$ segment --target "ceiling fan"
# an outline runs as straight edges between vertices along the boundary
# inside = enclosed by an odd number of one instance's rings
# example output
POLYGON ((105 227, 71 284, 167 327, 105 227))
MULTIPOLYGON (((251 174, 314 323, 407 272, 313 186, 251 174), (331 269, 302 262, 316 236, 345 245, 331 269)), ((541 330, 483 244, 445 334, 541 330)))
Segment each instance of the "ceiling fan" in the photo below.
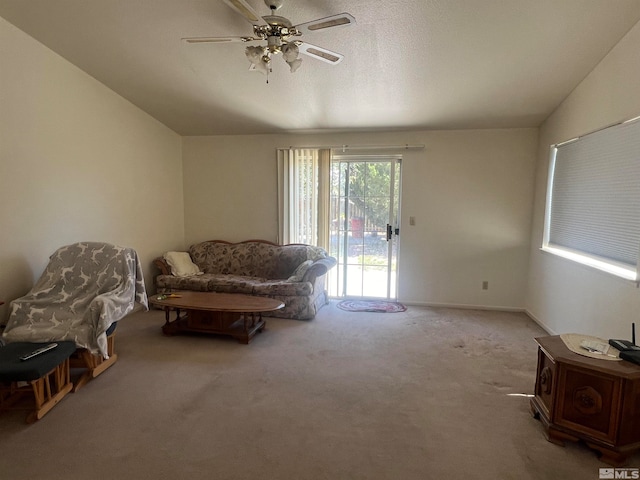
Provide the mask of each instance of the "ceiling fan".
POLYGON ((244 0, 222 0, 228 5, 250 22, 253 26, 253 36, 199 37, 183 38, 182 40, 190 44, 199 43, 206 43, 257 42, 266 41, 267 45, 253 45, 246 47, 245 54, 251 64, 250 69, 259 71, 266 75, 271 71, 271 59, 273 55, 281 53, 291 72, 295 72, 301 65, 302 59, 298 58, 299 52, 330 64, 337 64, 344 58, 342 54, 299 40, 302 35, 337 27, 348 26, 355 23, 355 18, 347 13, 342 13, 293 26, 291 20, 274 14, 282 5, 285 0, 263 0, 271 11, 271 15, 261 16, 244 0))

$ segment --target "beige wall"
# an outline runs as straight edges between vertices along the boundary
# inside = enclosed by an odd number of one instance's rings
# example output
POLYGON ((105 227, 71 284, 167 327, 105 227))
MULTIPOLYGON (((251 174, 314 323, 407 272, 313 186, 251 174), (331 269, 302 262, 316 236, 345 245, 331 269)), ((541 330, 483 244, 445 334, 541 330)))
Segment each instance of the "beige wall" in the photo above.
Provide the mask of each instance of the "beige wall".
POLYGON ((436 131, 354 134, 221 136, 183 138, 183 161, 185 204, 185 241, 189 244, 209 239, 236 241, 259 238, 275 241, 277 232, 276 148, 290 146, 413 144, 426 144, 425 150, 403 152, 402 222, 399 297, 401 301, 416 304, 470 305, 503 308, 523 308, 526 285, 537 138, 537 129, 509 129, 503 130, 436 131), (416 218, 416 226, 408 226, 409 215, 416 218), (489 281, 489 290, 481 290, 483 280, 489 281))
POLYGON ((552 333, 578 332, 609 338, 615 337, 626 338, 630 337, 630 322, 639 320, 640 302, 640 291, 633 282, 625 281, 608 274, 576 264, 567 260, 539 251, 542 241, 549 154, 550 145, 581 135, 619 121, 640 116, 640 90, 638 82, 640 75, 640 24, 637 24, 558 108, 541 127, 536 178, 535 208, 533 220, 529 283, 526 303, 528 311, 552 333))
MULTIPOLYGON (((139 251, 150 284, 150 260, 159 253, 210 238, 241 240, 251 238, 275 240, 277 230, 275 148, 289 145, 382 144, 424 143, 426 150, 404 152, 400 299, 409 303, 468 305, 521 309, 526 276, 536 129, 351 134, 188 137, 182 139, 135 107, 0 18, 1 63, 0 168, 0 198, 1 242, 0 298, 8 301, 25 293, 41 273, 51 252, 63 244, 84 240, 101 240, 132 246, 139 251), (480 290, 483 279, 489 281, 489 291, 480 290), (408 216, 416 217, 416 226, 408 227, 408 216)), ((0 315, 6 316, 6 305, 0 308, 0 315)))
MULTIPOLYGON (((89 76, 0 18, 0 299, 7 302, 27 292, 42 272, 50 254, 59 246, 83 240, 105 241, 136 248, 142 260, 149 285, 151 258, 167 249, 183 247, 184 237, 181 152, 180 137, 89 76)), ((0 308, 0 321, 7 315, 7 304, 0 308)))

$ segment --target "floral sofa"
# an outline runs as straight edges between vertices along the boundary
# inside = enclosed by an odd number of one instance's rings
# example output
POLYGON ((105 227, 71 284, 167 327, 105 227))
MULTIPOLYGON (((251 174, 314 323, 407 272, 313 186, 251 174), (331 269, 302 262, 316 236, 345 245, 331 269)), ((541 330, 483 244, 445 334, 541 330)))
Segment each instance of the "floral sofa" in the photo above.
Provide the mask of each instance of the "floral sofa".
POLYGON ((171 259, 167 254, 153 261, 161 273, 155 279, 155 285, 158 293, 168 293, 173 291, 186 290, 249 294, 277 299, 285 304, 285 308, 272 312, 265 312, 264 315, 305 320, 314 318, 318 310, 329 302, 325 287, 325 280, 327 271, 336 265, 337 261, 321 248, 302 244, 280 245, 261 240, 252 240, 238 243, 234 243, 218 240, 213 240, 192 245, 188 251, 188 256, 194 264, 192 269, 187 269, 185 273, 177 272, 170 264, 171 259))

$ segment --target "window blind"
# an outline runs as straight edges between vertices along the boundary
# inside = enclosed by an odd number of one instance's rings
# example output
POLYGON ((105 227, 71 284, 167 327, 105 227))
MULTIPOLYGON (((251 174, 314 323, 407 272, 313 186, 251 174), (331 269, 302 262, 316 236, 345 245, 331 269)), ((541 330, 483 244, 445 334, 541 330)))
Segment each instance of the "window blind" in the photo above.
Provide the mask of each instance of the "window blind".
POLYGON ((550 202, 547 207, 547 243, 549 247, 572 250, 609 262, 629 267, 637 272, 638 259, 640 248, 640 121, 633 121, 607 128, 555 147, 555 156, 550 177, 550 202))
POLYGON ((278 242, 283 244, 292 243, 302 243, 312 245, 325 246, 328 241, 328 210, 323 204, 328 202, 328 198, 326 180, 320 178, 320 174, 326 174, 328 180, 328 168, 323 168, 323 164, 329 165, 330 157, 328 150, 306 149, 278 149, 277 154, 278 184, 278 242))

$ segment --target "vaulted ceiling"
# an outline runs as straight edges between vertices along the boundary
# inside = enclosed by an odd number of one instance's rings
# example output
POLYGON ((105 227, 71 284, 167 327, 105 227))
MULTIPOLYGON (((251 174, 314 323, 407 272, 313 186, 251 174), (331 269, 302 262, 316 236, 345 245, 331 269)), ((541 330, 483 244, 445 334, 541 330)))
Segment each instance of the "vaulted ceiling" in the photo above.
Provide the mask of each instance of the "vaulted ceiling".
MULTIPOLYGON (((357 19, 353 26, 305 34, 304 41, 344 54, 344 61, 334 66, 305 56, 299 70, 292 74, 282 59, 273 59, 270 77, 249 70, 242 43, 210 44, 186 44, 181 37, 252 35, 251 24, 221 0, 0 0, 0 15, 181 135, 196 135, 326 131, 527 127, 538 126, 640 19, 640 0, 387 0, 287 0, 277 13, 291 20, 294 25, 346 11, 357 19)), ((246 0, 261 16, 270 14, 263 0, 246 0)))

